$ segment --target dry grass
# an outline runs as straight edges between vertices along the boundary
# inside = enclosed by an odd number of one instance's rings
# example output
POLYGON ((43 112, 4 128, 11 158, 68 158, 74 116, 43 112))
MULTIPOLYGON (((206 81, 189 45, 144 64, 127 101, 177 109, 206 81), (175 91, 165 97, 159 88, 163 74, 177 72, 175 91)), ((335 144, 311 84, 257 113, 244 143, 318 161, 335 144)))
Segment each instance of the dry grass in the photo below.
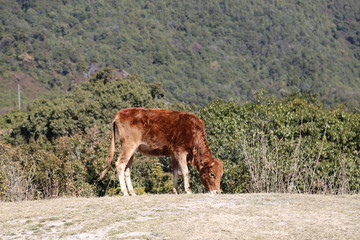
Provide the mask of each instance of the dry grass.
POLYGON ((360 235, 360 196, 356 195, 315 195, 259 194, 223 195, 217 196, 198 194, 200 195, 146 195, 131 197, 77 198, 66 198, 50 200, 30 201, 11 203, 0 202, 0 239, 357 239, 360 235))

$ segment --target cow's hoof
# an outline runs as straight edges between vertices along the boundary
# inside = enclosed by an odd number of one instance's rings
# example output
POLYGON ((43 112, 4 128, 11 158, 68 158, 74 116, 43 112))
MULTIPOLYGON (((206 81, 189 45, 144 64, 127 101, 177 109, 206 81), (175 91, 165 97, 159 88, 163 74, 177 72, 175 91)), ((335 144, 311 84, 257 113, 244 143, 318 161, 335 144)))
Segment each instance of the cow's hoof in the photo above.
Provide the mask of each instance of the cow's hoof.
POLYGON ((121 195, 124 196, 129 196, 129 194, 126 190, 126 192, 121 192, 121 195))
POLYGON ((178 196, 179 192, 177 188, 173 188, 173 192, 176 196, 177 194, 178 196))

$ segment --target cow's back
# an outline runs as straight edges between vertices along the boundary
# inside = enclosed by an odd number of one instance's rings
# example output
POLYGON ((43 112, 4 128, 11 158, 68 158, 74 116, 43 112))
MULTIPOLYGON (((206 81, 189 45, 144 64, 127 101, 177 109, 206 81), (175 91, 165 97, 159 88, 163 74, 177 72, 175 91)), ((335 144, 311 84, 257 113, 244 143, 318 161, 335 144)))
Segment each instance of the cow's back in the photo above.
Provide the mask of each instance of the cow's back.
POLYGON ((202 121, 193 114, 162 109, 131 108, 127 108, 119 111, 116 116, 122 127, 123 134, 138 132, 136 133, 141 135, 141 142, 144 146, 142 148, 146 153, 156 155, 166 155, 175 150, 181 150, 191 152, 195 144, 198 144, 199 138, 203 138, 204 134, 204 126, 202 121))

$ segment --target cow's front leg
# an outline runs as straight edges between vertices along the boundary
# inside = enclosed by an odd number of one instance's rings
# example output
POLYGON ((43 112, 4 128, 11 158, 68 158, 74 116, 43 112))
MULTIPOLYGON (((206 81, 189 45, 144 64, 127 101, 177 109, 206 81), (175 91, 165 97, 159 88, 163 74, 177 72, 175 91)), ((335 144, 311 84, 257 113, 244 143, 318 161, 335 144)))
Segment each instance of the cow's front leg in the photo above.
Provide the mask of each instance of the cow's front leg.
POLYGON ((179 194, 178 183, 178 169, 174 170, 173 171, 173 181, 174 179, 173 184, 173 190, 174 194, 179 194))
POLYGON ((187 157, 187 153, 185 152, 177 155, 177 158, 179 166, 184 178, 184 185, 185 191, 187 194, 191 194, 192 193, 190 188, 189 179, 189 171, 187 165, 187 160, 186 162, 187 157))
POLYGON ((178 179, 179 165, 178 161, 174 156, 170 157, 172 158, 172 162, 173 178, 173 190, 174 194, 179 194, 178 183, 178 179))

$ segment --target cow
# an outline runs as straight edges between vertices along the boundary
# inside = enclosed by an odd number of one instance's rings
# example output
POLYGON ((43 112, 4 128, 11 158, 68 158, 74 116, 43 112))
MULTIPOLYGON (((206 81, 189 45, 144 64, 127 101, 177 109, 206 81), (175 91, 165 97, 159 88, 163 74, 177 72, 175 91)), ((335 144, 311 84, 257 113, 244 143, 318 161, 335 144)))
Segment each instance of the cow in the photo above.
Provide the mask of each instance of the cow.
POLYGON ((223 165, 222 161, 214 158, 207 144, 203 121, 191 113, 160 109, 134 108, 126 108, 117 112, 112 122, 112 138, 110 146, 110 152, 107 158, 106 166, 99 176, 99 180, 102 180, 109 169, 115 152, 115 143, 116 133, 118 133, 122 150, 116 164, 122 195, 136 195, 131 182, 130 169, 134 159, 134 153, 138 151, 146 155, 157 156, 169 156, 172 162, 173 180, 173 193, 179 194, 177 179, 178 180, 179 169, 183 173, 185 193, 191 194, 189 182, 189 174, 187 163, 189 163, 196 168, 199 173, 201 181, 207 191, 214 194, 220 193, 220 183, 223 173, 223 165))

